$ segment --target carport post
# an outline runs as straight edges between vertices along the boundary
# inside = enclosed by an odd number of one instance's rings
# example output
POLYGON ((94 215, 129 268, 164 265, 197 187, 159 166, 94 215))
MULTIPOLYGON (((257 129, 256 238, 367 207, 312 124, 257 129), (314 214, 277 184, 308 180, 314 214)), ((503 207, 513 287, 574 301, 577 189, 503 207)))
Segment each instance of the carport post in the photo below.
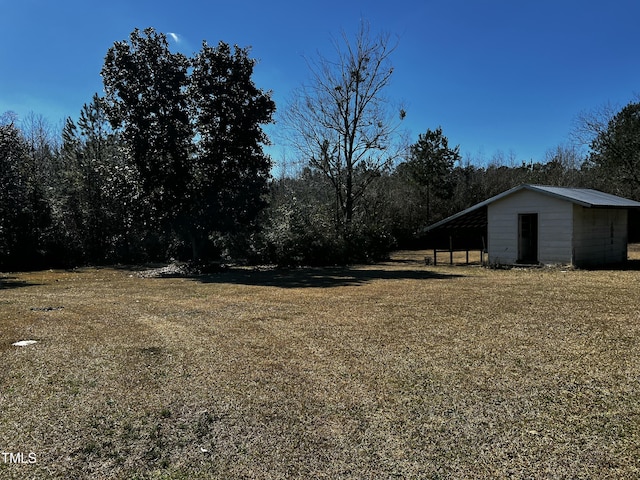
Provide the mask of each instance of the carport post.
POLYGON ((486 250, 486 244, 484 234, 482 237, 482 241, 481 260, 481 265, 484 266, 485 264, 484 258, 484 254, 486 250))
POLYGON ((453 245, 452 236, 450 236, 449 240, 450 240, 449 244, 450 250, 450 265, 453 265, 453 245))

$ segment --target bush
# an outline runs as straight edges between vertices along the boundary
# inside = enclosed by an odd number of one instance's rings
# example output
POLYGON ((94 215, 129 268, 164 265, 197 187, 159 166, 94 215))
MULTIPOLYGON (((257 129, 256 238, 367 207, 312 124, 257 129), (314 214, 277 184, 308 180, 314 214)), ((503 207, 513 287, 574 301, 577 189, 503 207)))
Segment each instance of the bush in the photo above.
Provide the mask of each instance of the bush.
POLYGON ((265 228, 262 234, 262 244, 261 248, 263 260, 281 266, 314 265, 324 265, 336 263, 336 252, 341 250, 340 242, 325 212, 318 208, 308 205, 300 205, 294 197, 291 202, 271 209, 265 228))
POLYGON ((260 257, 263 262, 272 263, 282 266, 320 266, 353 263, 366 263, 386 258, 395 243, 393 237, 382 227, 356 223, 352 225, 348 234, 336 231, 334 218, 329 210, 317 204, 302 204, 293 198, 290 202, 271 209, 268 213, 268 218, 256 251, 260 253, 260 257))

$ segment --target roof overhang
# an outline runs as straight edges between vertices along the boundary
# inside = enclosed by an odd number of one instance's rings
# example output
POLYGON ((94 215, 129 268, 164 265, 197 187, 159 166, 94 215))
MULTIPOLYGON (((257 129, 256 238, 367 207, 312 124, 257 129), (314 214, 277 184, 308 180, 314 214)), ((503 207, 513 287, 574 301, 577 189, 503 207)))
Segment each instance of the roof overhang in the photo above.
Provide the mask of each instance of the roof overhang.
POLYGON ((590 189, 570 188, 534 185, 520 185, 490 198, 427 227, 422 230, 424 234, 435 230, 446 229, 456 230, 463 229, 478 229, 487 227, 487 209, 488 205, 522 190, 529 190, 556 198, 589 208, 616 208, 631 209, 640 208, 640 202, 590 189))

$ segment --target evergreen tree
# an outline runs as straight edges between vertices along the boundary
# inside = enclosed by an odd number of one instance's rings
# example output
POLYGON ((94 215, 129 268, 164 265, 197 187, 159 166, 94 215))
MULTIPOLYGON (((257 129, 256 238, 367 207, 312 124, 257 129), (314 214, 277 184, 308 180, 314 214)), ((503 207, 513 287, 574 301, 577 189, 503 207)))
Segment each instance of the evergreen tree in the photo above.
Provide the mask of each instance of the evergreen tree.
POLYGON ((90 262, 121 261, 128 256, 128 245, 135 240, 137 220, 144 212, 144 201, 140 199, 140 184, 137 172, 122 148, 119 134, 110 128, 103 106, 103 99, 96 94, 91 103, 83 105, 77 126, 71 119, 67 119, 63 132, 62 156, 64 165, 60 180, 61 185, 59 202, 63 205, 59 210, 65 215, 63 221, 69 243, 76 244, 82 258, 90 262))
POLYGON ((423 190, 426 209, 426 216, 425 220, 427 224, 432 223, 433 204, 436 199, 450 199, 454 190, 453 173, 455 162, 460 160, 459 146, 450 149, 447 137, 443 135, 442 128, 438 127, 435 131, 428 129, 425 134, 420 134, 417 142, 410 148, 411 156, 406 163, 412 178, 423 190))

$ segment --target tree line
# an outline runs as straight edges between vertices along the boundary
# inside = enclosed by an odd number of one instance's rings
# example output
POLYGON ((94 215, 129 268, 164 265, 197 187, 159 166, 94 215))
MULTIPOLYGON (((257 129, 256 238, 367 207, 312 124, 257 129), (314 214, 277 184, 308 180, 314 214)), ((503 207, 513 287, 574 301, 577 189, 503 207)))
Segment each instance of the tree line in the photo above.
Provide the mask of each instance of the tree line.
POLYGON ((420 228, 522 183, 589 187, 640 200, 640 103, 632 102, 618 111, 607 107, 581 116, 574 134, 577 146, 558 146, 539 162, 524 162, 498 154, 486 165, 460 155, 460 145, 451 145, 441 127, 429 128, 412 143, 401 133, 406 111, 385 96, 393 71, 391 59, 395 46, 388 35, 372 35, 364 22, 353 40, 344 35, 336 44, 335 58, 318 57, 309 62, 310 81, 295 91, 281 114, 278 126, 299 160, 294 171, 271 178, 272 160, 263 150, 270 143, 263 126, 273 122, 276 107, 270 92, 257 88, 252 78, 255 63, 248 48, 203 42, 201 50, 191 57, 170 51, 166 36, 151 29, 133 31, 128 40, 117 42, 107 52, 102 70, 104 96, 96 95, 82 107, 77 120, 66 119, 60 133, 36 113, 20 120, 8 111, 0 119, 0 269, 8 270, 98 264, 133 263, 179 259, 205 266, 223 261, 296 265, 317 265, 374 261, 384 257, 394 248, 421 247, 420 228))

